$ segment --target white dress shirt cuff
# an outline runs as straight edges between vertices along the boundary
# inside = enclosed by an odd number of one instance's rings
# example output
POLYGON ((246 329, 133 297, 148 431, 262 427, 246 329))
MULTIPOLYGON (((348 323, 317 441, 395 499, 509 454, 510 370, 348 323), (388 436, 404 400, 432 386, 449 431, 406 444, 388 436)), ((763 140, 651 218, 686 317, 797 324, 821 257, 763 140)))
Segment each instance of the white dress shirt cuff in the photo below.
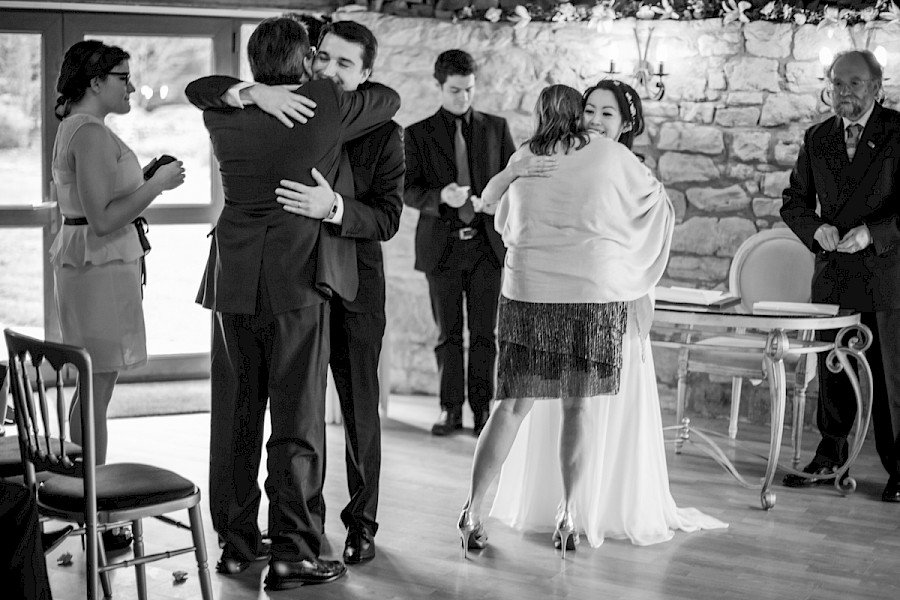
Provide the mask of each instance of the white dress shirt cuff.
POLYGON ((344 212, 344 201, 342 197, 339 193, 335 192, 334 194, 335 198, 335 202, 333 206, 332 211, 329 216, 322 220, 325 222, 338 225, 342 224, 342 220, 344 212))
POLYGON ((242 108, 246 105, 240 98, 240 94, 241 90, 246 89, 255 85, 254 82, 243 82, 243 81, 229 88, 224 95, 223 99, 225 100, 228 105, 237 108, 242 108))

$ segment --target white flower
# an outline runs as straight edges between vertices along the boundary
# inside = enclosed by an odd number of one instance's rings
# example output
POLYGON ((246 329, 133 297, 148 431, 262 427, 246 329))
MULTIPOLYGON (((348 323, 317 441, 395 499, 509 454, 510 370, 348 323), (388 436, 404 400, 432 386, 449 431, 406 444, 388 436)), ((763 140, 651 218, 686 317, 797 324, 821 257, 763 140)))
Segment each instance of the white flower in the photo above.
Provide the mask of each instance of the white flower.
POLYGON ((642 4, 636 13, 636 18, 641 19, 655 19, 656 14, 650 6, 644 5, 642 4))
POLYGON ((612 21, 616 18, 615 11, 609 4, 605 5, 597 4, 591 8, 590 12, 589 27, 598 31, 608 31, 611 27, 612 21))
POLYGON ((723 17, 723 25, 728 25, 729 23, 737 21, 743 23, 749 23, 750 19, 745 13, 746 10, 752 7, 751 3, 745 0, 738 2, 734 0, 727 0, 727 2, 722 2, 722 6, 725 13, 723 17))
POLYGON ((489 9, 485 12, 484 19, 492 23, 497 23, 500 19, 502 15, 502 9, 495 7, 489 9))
POLYGON ((798 25, 802 25, 806 23, 807 19, 807 17, 805 13, 801 12, 798 12, 793 15, 793 19, 798 25))
POLYGON ((771 17, 775 10, 775 0, 770 0, 760 11, 761 14, 767 18, 771 17))
POLYGON ((533 19, 525 6, 517 5, 514 10, 514 14, 507 18, 515 24, 514 28, 519 29, 524 28, 533 19))
POLYGON ((655 6, 651 8, 655 13, 659 14, 661 19, 669 19, 676 20, 680 18, 680 16, 673 8, 669 0, 661 0, 661 6, 655 6))
POLYGON ((900 7, 894 2, 890 2, 888 10, 879 14, 880 19, 887 21, 889 21, 889 25, 900 25, 900 7))
POLYGON ((557 6, 556 11, 551 20, 555 22, 559 22, 574 21, 577 15, 575 7, 568 1, 557 6))

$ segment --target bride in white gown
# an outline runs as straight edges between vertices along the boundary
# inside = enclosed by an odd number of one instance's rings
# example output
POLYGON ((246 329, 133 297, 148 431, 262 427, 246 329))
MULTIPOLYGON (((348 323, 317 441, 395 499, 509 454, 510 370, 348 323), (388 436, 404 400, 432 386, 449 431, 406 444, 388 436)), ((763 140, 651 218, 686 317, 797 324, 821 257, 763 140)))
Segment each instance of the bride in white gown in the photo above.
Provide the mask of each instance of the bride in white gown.
MULTIPOLYGON (((583 457, 577 485, 569 485, 572 497, 566 498, 559 460, 569 451, 560 439, 560 401, 537 400, 524 419, 503 466, 491 516, 515 528, 530 531, 557 531, 553 539, 557 549, 564 545, 571 551, 580 531, 594 548, 602 544, 605 538, 628 539, 635 545, 648 545, 671 540, 676 530, 690 531, 728 527, 725 523, 691 508, 678 508, 670 492, 654 363, 648 333, 653 307, 652 284, 643 297, 626 303, 627 323, 622 340, 620 385, 618 393, 585 399, 580 415, 586 435, 582 437, 580 452, 583 457), (567 540, 559 537, 561 518, 569 518, 576 534, 567 540)), ((591 132, 616 139, 630 149, 635 136, 643 130, 640 100, 632 88, 618 81, 604 80, 584 93, 584 124, 591 132)), ((483 480, 494 467, 480 465, 477 450, 471 491, 459 523, 464 547, 484 547, 487 536, 477 515, 483 480)), ((487 200, 505 191, 514 179, 523 176, 547 177, 557 165, 534 159, 511 163, 483 194, 487 200)), ((489 464, 494 456, 480 460, 489 464)))

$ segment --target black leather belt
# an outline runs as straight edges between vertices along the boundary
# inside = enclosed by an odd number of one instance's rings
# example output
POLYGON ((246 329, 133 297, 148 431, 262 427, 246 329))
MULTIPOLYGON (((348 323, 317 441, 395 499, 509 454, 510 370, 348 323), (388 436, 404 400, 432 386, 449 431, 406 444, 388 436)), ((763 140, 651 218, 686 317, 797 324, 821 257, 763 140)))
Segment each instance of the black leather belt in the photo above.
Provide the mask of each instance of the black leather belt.
MULTIPOLYGON (((141 246, 145 254, 151 249, 149 241, 146 234, 149 229, 148 221, 143 217, 138 217, 132 221, 136 228, 141 246)), ((71 226, 86 226, 89 224, 86 217, 64 217, 64 224, 71 226)), ((146 286, 146 265, 144 256, 140 258, 142 286, 146 286)))
POLYGON ((455 239, 464 240, 470 240, 476 237, 478 233, 478 229, 474 227, 465 227, 454 231, 450 233, 450 237, 455 239))

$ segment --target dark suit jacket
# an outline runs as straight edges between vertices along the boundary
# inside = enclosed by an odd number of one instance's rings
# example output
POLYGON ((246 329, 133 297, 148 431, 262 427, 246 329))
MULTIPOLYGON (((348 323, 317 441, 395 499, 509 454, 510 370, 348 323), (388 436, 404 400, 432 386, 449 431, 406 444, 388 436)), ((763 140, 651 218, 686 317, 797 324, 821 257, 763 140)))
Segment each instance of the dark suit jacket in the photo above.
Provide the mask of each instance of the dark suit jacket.
POLYGON ((381 126, 374 131, 345 144, 352 172, 355 195, 344 196, 344 212, 338 235, 355 240, 359 280, 359 293, 353 301, 341 300, 347 310, 354 312, 375 312, 384 310, 385 298, 385 282, 381 242, 391 239, 398 231, 403 203, 402 199, 405 165, 402 127, 392 121, 381 126))
POLYGON ((808 129, 787 189, 783 193, 782 218, 816 256, 816 265, 812 285, 812 301, 836 303, 843 307, 866 311, 900 308, 900 230, 897 225, 900 208, 900 113, 876 104, 862 133, 852 163, 848 160, 842 118, 835 116, 808 129), (812 237, 819 226, 826 223, 837 227, 841 236, 854 227, 866 223, 874 242, 861 252, 850 254, 824 251, 812 237), (816 215, 817 198, 822 214, 816 215))
MULTIPOLYGON (((458 217, 458 210, 440 203, 440 191, 457 178, 453 144, 454 130, 448 127, 440 110, 430 117, 408 127, 405 132, 406 161, 407 167, 404 198, 406 204, 420 211, 415 244, 415 270, 431 273, 445 266, 451 259, 447 249, 451 247, 450 232, 466 226, 458 217)), ((503 118, 473 110, 470 125, 470 139, 467 143, 470 167, 471 193, 479 197, 490 179, 505 167, 515 148, 507 122, 503 118)), ((494 228, 492 215, 478 213, 470 226, 482 229, 502 266, 505 249, 501 238, 494 228)))
POLYGON ((401 103, 395 91, 375 83, 366 90, 342 95, 333 82, 326 80, 306 83, 297 92, 316 100, 316 116, 307 123, 288 128, 253 105, 244 109, 228 109, 220 96, 238 81, 234 78, 215 76, 192 82, 185 91, 190 101, 204 111, 204 118, 220 167, 226 204, 217 223, 199 299, 205 307, 220 312, 254 314, 260 277, 265 277, 273 312, 278 313, 326 302, 330 289, 346 298, 355 298, 358 282, 354 241, 339 237, 320 221, 287 213, 274 198, 280 179, 291 179, 309 185, 316 185, 309 172, 315 167, 334 186, 343 143, 370 131, 391 118, 401 103))

